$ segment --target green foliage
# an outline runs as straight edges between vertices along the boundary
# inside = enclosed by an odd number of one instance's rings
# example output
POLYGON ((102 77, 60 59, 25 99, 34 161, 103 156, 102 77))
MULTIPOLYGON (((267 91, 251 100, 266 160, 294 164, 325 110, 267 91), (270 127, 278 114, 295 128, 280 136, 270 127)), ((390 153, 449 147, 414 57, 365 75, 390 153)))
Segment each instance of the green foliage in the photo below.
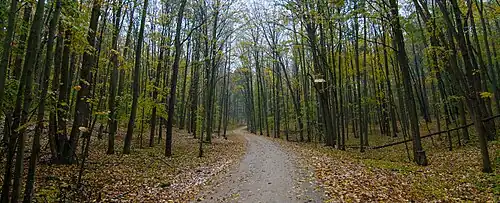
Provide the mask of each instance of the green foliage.
POLYGON ((5 83, 4 101, 3 99, 1 110, 5 111, 7 110, 11 110, 15 107, 15 103, 18 85, 18 81, 14 79, 11 79, 7 78, 5 83))

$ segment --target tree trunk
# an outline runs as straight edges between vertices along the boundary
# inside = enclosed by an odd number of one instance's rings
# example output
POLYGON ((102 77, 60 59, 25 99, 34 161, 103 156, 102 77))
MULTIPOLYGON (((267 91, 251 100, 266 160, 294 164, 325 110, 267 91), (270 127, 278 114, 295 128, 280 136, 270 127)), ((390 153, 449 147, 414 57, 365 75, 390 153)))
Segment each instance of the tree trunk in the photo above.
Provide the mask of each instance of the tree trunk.
POLYGON ((117 108, 115 103, 116 97, 116 92, 118 80, 118 70, 119 66, 118 57, 118 39, 120 31, 120 24, 122 8, 122 1, 118 0, 115 13, 114 20, 114 26, 112 42, 112 53, 111 60, 113 64, 113 67, 110 79, 109 94, 108 107, 110 112, 109 114, 108 127, 109 125, 108 136, 108 141, 107 154, 114 154, 115 137, 118 125, 116 118, 117 112, 117 108))
POLYGON ((26 2, 24 5, 23 17, 23 21, 21 27, 21 35, 19 36, 17 49, 19 50, 16 56, 14 63, 13 71, 13 75, 15 79, 19 79, 22 70, 23 56, 25 49, 26 38, 27 38, 29 30, 28 30, 30 26, 30 20, 32 12, 33 2, 26 2))
POLYGON ((168 115, 167 122, 166 143, 165 156, 170 157, 172 156, 172 132, 175 106, 176 96, 176 90, 178 73, 179 65, 181 54, 181 46, 182 48, 181 39, 181 31, 183 18, 184 10, 187 0, 182 0, 178 11, 176 28, 176 32, 174 41, 175 51, 174 62, 172 66, 172 76, 170 92, 170 97, 168 103, 168 115))
POLYGON ((135 121, 137 110, 139 93, 140 77, 140 71, 141 61, 142 49, 144 38, 144 33, 146 17, 148 6, 149 0, 145 0, 143 6, 140 26, 138 39, 136 49, 135 63, 133 77, 133 87, 132 85, 133 93, 133 98, 130 116, 127 129, 127 133, 124 141, 124 145, 123 154, 130 154, 131 147, 132 137, 134 131, 135 121))
POLYGON ((50 22, 48 35, 47 39, 47 43, 46 60, 43 72, 43 77, 41 81, 41 88, 39 101, 38 105, 37 124, 33 138, 32 149, 32 153, 30 159, 27 179, 25 189, 23 202, 28 203, 32 202, 33 190, 35 182, 35 178, 36 166, 38 158, 40 151, 40 138, 44 125, 45 106, 47 97, 48 89, 49 79, 54 58, 54 54, 53 50, 54 44, 54 40, 58 22, 61 11, 61 0, 57 0, 55 3, 55 10, 53 14, 52 18, 50 22))
POLYGON ((392 18, 391 22, 393 29, 394 38, 394 42, 397 46, 397 57, 399 64, 401 70, 403 75, 403 81, 405 93, 406 109, 408 111, 410 119, 410 125, 412 134, 413 142, 413 148, 415 161, 418 165, 422 165, 424 166, 428 164, 427 158, 425 152, 422 148, 420 138, 419 124, 418 119, 416 112, 415 102, 412 98, 413 98, 413 93, 412 86, 410 81, 410 77, 408 60, 405 49, 405 45, 404 41, 403 34, 399 21, 398 4, 396 0, 391 0, 389 1, 392 18))
MULTIPOLYGON (((75 155, 79 138, 81 133, 84 138, 90 135, 91 130, 89 125, 90 117, 90 105, 89 101, 91 96, 90 93, 93 81, 92 80, 91 69, 95 67, 96 59, 95 54, 89 50, 84 53, 82 66, 80 72, 79 86, 82 88, 77 92, 76 109, 74 116, 73 123, 70 136, 69 145, 66 145, 63 155, 69 164, 74 162, 75 155)), ((97 0, 94 0, 92 8, 89 29, 87 38, 88 44, 95 49, 96 45, 96 32, 100 11, 101 1, 97 0)))
MULTIPOLYGON (((11 138, 13 140, 17 138, 17 147, 16 160, 13 181, 13 187, 11 195, 11 202, 17 202, 20 197, 22 178, 23 180, 24 166, 24 152, 26 137, 27 122, 29 121, 29 113, 32 101, 33 71, 34 71, 40 44, 44 11, 45 0, 38 1, 34 20, 30 30, 24 64, 16 100, 16 108, 14 114, 14 122, 12 127, 11 138), (23 107, 21 111, 21 101, 23 107)), ((34 138, 33 144, 35 153, 32 157, 30 162, 30 166, 35 166, 38 154, 40 136, 39 135, 34 138)), ((29 174, 30 179, 33 179, 34 175, 34 167, 30 167, 29 174)), ((2 199, 4 194, 8 196, 8 188, 9 184, 2 190, 7 190, 7 193, 2 193, 2 199)), ((10 173, 10 167, 6 167, 6 173, 10 173)), ((10 182, 10 179, 5 178, 4 182, 10 182)), ((12 159, 12 157, 7 157, 8 159, 12 159)))
POLYGON ((492 172, 487 145, 487 139, 490 133, 486 129, 481 120, 486 114, 486 112, 480 97, 480 87, 477 74, 472 74, 474 69, 474 65, 471 60, 464 36, 464 32, 461 21, 461 13, 458 5, 455 0, 451 0, 452 6, 456 13, 455 16, 455 20, 458 24, 456 31, 451 19, 449 12, 444 4, 443 0, 438 0, 437 2, 445 20, 445 23, 450 34, 450 37, 454 37, 458 42, 458 46, 462 54, 465 65, 466 74, 463 74, 461 70, 451 69, 450 71, 456 80, 460 82, 462 93, 465 97, 466 102, 471 118, 474 122, 474 125, 478 134, 480 148, 481 150, 483 165, 483 172, 492 172))

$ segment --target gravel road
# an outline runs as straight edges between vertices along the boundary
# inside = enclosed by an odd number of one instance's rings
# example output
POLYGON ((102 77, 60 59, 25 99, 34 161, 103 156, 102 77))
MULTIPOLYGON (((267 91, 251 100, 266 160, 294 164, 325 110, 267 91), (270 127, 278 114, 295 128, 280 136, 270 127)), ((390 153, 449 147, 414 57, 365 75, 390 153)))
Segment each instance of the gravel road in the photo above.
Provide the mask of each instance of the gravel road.
POLYGON ((217 180, 202 193, 196 201, 201 202, 246 202, 250 203, 267 202, 285 203, 302 202, 323 202, 321 192, 316 191, 315 181, 311 171, 305 168, 297 167, 296 158, 293 153, 284 149, 277 143, 264 137, 248 133, 242 127, 233 132, 239 136, 243 136, 247 141, 247 151, 239 165, 225 174, 217 180))

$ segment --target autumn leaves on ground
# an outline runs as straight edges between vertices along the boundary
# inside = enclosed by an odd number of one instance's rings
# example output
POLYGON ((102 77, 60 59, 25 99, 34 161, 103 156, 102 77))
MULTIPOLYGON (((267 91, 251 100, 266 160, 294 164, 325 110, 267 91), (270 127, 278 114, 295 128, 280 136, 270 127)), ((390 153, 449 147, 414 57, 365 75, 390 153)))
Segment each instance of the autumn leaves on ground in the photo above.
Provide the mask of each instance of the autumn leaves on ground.
MULTIPOLYGON (((391 157, 396 157, 405 151, 392 150, 367 152, 362 154, 353 150, 343 151, 337 150, 333 151, 330 147, 319 146, 314 144, 308 144, 284 142, 280 140, 280 143, 298 153, 305 164, 314 166, 316 179, 320 181, 326 195, 334 202, 364 202, 368 201, 397 202, 406 202, 410 201, 423 202, 435 201, 446 202, 468 201, 479 202, 498 202, 499 188, 499 174, 485 174, 480 172, 481 162, 473 161, 475 157, 480 156, 476 149, 470 146, 451 152, 441 150, 430 157, 430 166, 421 167, 403 160, 397 161, 390 161, 391 157), (377 153, 383 153, 384 159, 380 157, 377 153)), ((498 157, 499 147, 496 145, 492 147, 498 157)), ((500 164, 497 158, 496 165, 500 164)))
MULTIPOLYGON (((495 202, 498 194, 498 174, 484 174, 480 172, 481 163, 473 160, 479 154, 472 145, 463 147, 452 152, 436 149, 429 158, 430 165, 422 168, 400 158, 401 148, 396 147, 385 151, 359 153, 353 150, 334 150, 319 143, 287 142, 283 140, 248 133, 240 128, 228 133, 227 140, 222 137, 214 136, 211 144, 206 144, 204 157, 198 158, 198 141, 185 131, 175 130, 174 135, 173 156, 167 159, 162 155, 164 142, 151 147, 140 148, 138 140, 134 143, 133 153, 126 155, 119 153, 112 155, 105 155, 106 141, 94 139, 88 161, 88 165, 83 176, 83 187, 78 190, 75 186, 77 165, 50 165, 48 159, 48 154, 42 154, 40 167, 36 182, 37 188, 35 198, 37 202, 75 201, 116 202, 185 202, 194 201, 217 202, 249 202, 253 198, 263 202, 361 202, 371 201, 398 202, 416 201, 420 202, 433 201, 453 202, 458 201, 495 202), (262 173, 278 175, 284 171, 293 183, 280 180, 276 182, 276 177, 263 177, 262 173), (234 183, 220 181, 228 178, 238 180, 234 183), (275 190, 282 192, 270 196, 265 194, 275 190), (261 195, 256 197, 245 194, 251 192, 261 195), (257 156, 248 161, 246 156, 257 156), (280 165, 284 160, 288 164, 280 165), (291 198, 286 201, 281 198, 291 198), (251 153, 262 153, 257 155, 251 153)), ((498 144, 492 144, 492 151, 499 152, 498 144)), ((122 140, 122 134, 118 133, 117 139, 122 140)), ((494 164, 498 165, 498 158, 494 164)))
MULTIPOLYGON (((198 139, 195 139, 185 131, 174 131, 174 140, 173 157, 167 158, 163 157, 164 145, 163 141, 153 147, 145 147, 141 149, 139 141, 134 143, 133 153, 126 155, 119 153, 112 155, 105 155, 106 140, 95 140, 88 159, 88 165, 83 176, 83 189, 77 189, 74 184, 78 170, 76 165, 52 165, 48 163, 48 154, 40 158, 47 161, 40 165, 39 174, 36 181, 37 188, 35 197, 37 202, 57 202, 61 201, 86 202, 90 201, 105 202, 166 202, 170 200, 177 202, 185 202, 195 197, 199 190, 216 175, 228 169, 235 164, 244 151, 244 140, 239 136, 229 133, 227 141, 222 137, 214 137, 211 144, 205 146, 206 152, 202 158, 198 158, 198 139)), ((120 142, 123 135, 119 133, 117 138, 120 142)))

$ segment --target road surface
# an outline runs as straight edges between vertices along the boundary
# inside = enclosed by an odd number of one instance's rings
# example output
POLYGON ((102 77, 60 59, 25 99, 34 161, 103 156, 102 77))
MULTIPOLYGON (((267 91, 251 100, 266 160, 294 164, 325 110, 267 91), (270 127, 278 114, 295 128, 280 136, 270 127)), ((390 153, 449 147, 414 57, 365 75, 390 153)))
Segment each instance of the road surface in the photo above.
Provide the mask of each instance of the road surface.
POLYGON ((238 136, 243 136, 247 141, 247 149, 246 153, 238 166, 223 175, 212 185, 206 188, 195 201, 202 202, 244 202, 253 203, 264 202, 275 203, 312 202, 322 202, 322 192, 315 190, 316 186, 312 173, 309 169, 298 167, 297 160, 293 153, 282 148, 279 144, 267 138, 246 132, 244 128, 239 128, 233 132, 238 136))

